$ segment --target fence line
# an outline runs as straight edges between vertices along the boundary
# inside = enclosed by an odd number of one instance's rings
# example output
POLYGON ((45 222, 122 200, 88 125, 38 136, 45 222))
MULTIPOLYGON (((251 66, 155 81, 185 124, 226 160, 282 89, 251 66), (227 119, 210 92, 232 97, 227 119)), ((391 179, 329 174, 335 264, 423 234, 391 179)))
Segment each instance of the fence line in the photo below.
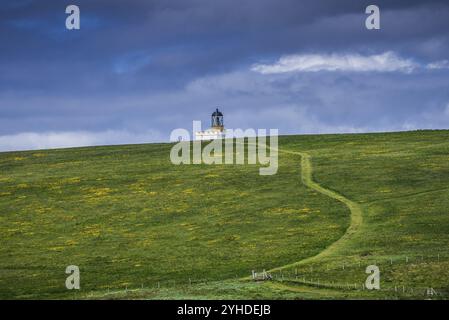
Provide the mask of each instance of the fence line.
MULTIPOLYGON (((350 291, 380 293, 390 293, 399 298, 402 297, 435 297, 448 298, 444 288, 420 287, 415 287, 399 286, 389 287, 381 286, 381 288, 377 290, 369 290, 365 288, 364 283, 352 283, 348 282, 342 283, 331 281, 326 282, 319 279, 308 279, 304 277, 301 279, 287 279, 281 280, 277 279, 273 279, 273 281, 284 283, 290 283, 298 285, 305 285, 317 288, 338 289, 346 291, 350 291)), ((168 280, 164 282, 159 281, 150 285, 141 284, 132 288, 127 286, 116 288, 107 287, 106 293, 101 294, 101 296, 134 293, 141 293, 146 291, 153 292, 158 290, 171 289, 175 288, 180 289, 187 287, 194 287, 213 282, 221 283, 221 280, 196 279, 198 280, 187 279, 189 280, 175 282, 168 280)), ((92 291, 84 293, 80 292, 74 292, 74 298, 80 295, 88 298, 94 297, 100 290, 92 291)))
MULTIPOLYGON (((353 263, 344 261, 341 261, 339 265, 329 268, 330 262, 326 261, 324 269, 327 271, 336 271, 350 269, 356 267, 362 267, 364 268, 369 265, 378 265, 378 266, 386 264, 391 266, 397 265, 402 263, 409 264, 428 262, 440 262, 443 258, 447 258, 449 261, 449 254, 446 256, 440 253, 436 255, 428 256, 421 255, 413 257, 407 255, 403 257, 397 258, 389 258, 369 260, 360 260, 360 259, 353 263)), ((309 271, 298 269, 298 267, 295 268, 295 274, 310 274, 314 272, 314 267, 309 265, 307 268, 309 271)), ((280 270, 279 273, 286 274, 291 274, 293 271, 285 270, 280 270)), ((314 266, 320 266, 318 264, 314 266)))
MULTIPOLYGON (((387 286, 381 284, 380 290, 369 290, 365 287, 364 283, 344 281, 341 283, 334 281, 324 280, 317 275, 325 275, 326 271, 330 271, 349 272, 355 268, 364 270, 365 267, 371 264, 375 264, 379 266, 386 265, 391 266, 407 264, 437 262, 449 258, 446 252, 432 255, 404 256, 395 258, 389 257, 373 259, 361 259, 354 261, 341 261, 338 265, 330 266, 331 261, 327 261, 322 265, 310 265, 301 270, 300 266, 293 269, 283 270, 272 274, 273 281, 305 285, 320 288, 331 288, 355 291, 353 290, 362 291, 385 292, 393 293, 397 296, 410 297, 416 296, 439 297, 448 297, 447 288, 423 287, 419 286, 415 287, 409 287, 405 285, 387 286), (317 272, 317 267, 320 272, 317 272)), ((210 284, 216 282, 225 281, 229 279, 194 279, 190 277, 182 281, 178 280, 165 280, 155 281, 149 284, 143 282, 139 285, 134 284, 134 289, 127 285, 120 287, 113 288, 109 286, 105 289, 107 295, 111 295, 132 292, 161 290, 175 288, 186 288, 210 284)), ((74 296, 81 294, 87 296, 83 294, 74 292, 74 296)), ((90 293, 86 293, 88 298, 90 293)), ((89 296, 92 297, 92 291, 89 296)))

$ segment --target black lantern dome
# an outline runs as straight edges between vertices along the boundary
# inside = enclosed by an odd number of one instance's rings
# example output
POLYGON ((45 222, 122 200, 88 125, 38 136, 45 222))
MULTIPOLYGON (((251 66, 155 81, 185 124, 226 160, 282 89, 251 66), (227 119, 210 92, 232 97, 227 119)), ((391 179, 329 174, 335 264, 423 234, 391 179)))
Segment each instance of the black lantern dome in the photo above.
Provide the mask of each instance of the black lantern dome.
POLYGON ((215 110, 212 114, 212 116, 223 116, 223 115, 219 110, 217 107, 216 112, 215 110))

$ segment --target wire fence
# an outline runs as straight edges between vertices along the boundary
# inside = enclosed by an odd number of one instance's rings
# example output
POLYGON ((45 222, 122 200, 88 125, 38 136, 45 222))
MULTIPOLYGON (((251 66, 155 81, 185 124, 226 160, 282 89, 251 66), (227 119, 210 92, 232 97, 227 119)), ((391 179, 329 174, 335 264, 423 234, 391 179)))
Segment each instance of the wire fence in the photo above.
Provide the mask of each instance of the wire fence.
MULTIPOLYGON (((386 270, 393 271, 399 266, 409 266, 415 269, 421 265, 426 268, 430 265, 449 260, 449 252, 442 252, 431 255, 408 255, 393 257, 384 257, 376 259, 372 258, 345 261, 340 258, 339 262, 331 261, 324 263, 300 267, 296 267, 277 271, 272 276, 274 281, 289 283, 296 285, 304 285, 312 287, 345 290, 352 290, 365 291, 370 290, 365 287, 365 280, 368 275, 365 271, 367 266, 372 265, 376 265, 381 269, 381 273, 386 270), (357 278, 357 280, 349 281, 352 279, 357 278)), ((374 291, 392 293, 396 296, 412 297, 410 296, 443 297, 449 298, 449 282, 447 286, 436 285, 430 283, 427 285, 420 279, 420 285, 407 285, 409 279, 405 278, 409 275, 404 274, 404 279, 395 283, 387 277, 386 281, 382 281, 385 277, 381 278, 381 284, 380 289, 374 291)), ((440 276, 449 278, 449 271, 443 269, 446 273, 440 276)))
MULTIPOLYGON (((410 265, 415 267, 420 264, 430 264, 449 261, 449 253, 443 252, 430 255, 407 255, 395 257, 372 258, 352 259, 348 261, 341 260, 318 264, 284 269, 271 273, 269 278, 262 281, 272 281, 285 284, 318 288, 335 289, 348 292, 375 292, 387 294, 388 298, 394 297, 401 298, 449 298, 449 282, 447 287, 435 286, 431 284, 408 285, 405 278, 403 284, 399 283, 395 284, 381 276, 381 284, 379 290, 369 290, 365 285, 366 276, 365 269, 368 265, 378 265, 382 272, 387 267, 393 269, 398 266, 410 265)), ((123 286, 112 286, 89 292, 81 296, 88 297, 103 296, 142 292, 146 291, 155 292, 159 290, 182 289, 197 288, 201 286, 218 285, 224 280, 244 280, 236 274, 232 279, 203 279, 187 278, 183 280, 163 280, 137 285, 135 283, 123 286)), ((251 274, 247 275, 250 280, 251 274)))

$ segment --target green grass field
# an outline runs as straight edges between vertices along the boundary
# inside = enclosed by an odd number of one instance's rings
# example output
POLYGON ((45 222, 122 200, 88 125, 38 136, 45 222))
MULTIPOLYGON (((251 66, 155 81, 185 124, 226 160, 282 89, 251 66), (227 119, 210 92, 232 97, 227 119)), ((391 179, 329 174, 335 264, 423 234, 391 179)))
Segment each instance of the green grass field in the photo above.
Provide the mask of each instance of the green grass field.
POLYGON ((172 165, 169 158, 171 144, 152 144, 0 153, 0 298, 5 299, 188 299, 240 298, 255 299, 425 299, 428 287, 437 292, 432 298, 449 299, 449 131, 418 131, 414 132, 369 134, 285 136, 279 138, 279 170, 275 176, 259 176, 259 165, 172 165), (367 276, 364 269, 371 264, 379 265, 381 273, 381 289, 372 291, 361 287, 367 276), (67 290, 65 268, 72 264, 81 267, 81 290, 67 290), (260 271, 269 269, 274 277, 273 281, 255 282, 248 280, 252 270, 260 271))

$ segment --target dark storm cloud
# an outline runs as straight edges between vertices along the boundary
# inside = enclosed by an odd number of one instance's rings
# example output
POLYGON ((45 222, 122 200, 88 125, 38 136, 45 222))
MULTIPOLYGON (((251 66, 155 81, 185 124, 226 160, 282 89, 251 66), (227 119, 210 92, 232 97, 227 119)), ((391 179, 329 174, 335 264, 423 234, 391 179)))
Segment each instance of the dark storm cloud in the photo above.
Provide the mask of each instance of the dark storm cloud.
MULTIPOLYGON (((0 136, 12 136, 26 132, 87 132, 92 135, 108 132, 122 132, 133 143, 133 135, 143 139, 165 139, 172 128, 189 125, 192 119, 206 119, 216 104, 223 105, 228 123, 238 125, 279 127, 281 133, 362 130, 391 130, 419 127, 439 127, 448 125, 446 107, 449 102, 447 69, 427 70, 426 64, 449 60, 449 3, 445 1, 335 1, 262 0, 242 1, 221 0, 133 1, 42 1, 23 0, 3 2, 0 9, 0 136), (283 56, 293 54, 352 54, 371 55, 392 52, 403 59, 410 59, 420 66, 413 74, 324 72, 303 74, 263 75, 250 71, 254 64, 273 64, 283 56), (381 31, 369 31, 364 28, 366 6, 373 3, 381 8, 381 31), (65 6, 76 3, 81 9, 81 30, 69 31, 65 29, 65 6)), ((101 140, 109 143, 124 141, 115 137, 101 140)))

